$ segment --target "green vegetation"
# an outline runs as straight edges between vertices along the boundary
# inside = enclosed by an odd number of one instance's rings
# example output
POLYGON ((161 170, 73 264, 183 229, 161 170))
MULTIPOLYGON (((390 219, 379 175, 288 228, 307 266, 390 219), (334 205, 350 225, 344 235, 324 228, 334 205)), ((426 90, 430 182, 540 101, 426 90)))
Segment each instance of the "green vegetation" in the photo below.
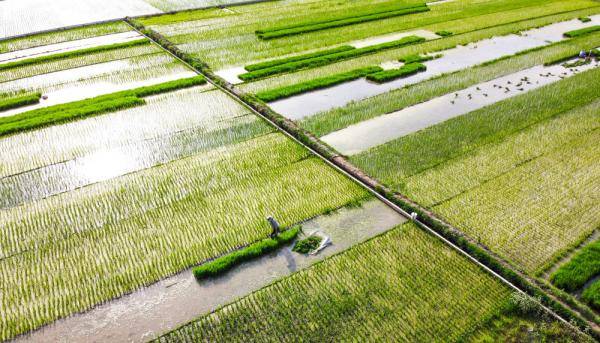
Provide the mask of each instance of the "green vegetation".
POLYGON ((312 53, 299 55, 285 58, 272 60, 264 62, 253 64, 248 65, 243 68, 248 71, 253 71, 261 69, 265 69, 283 64, 319 57, 336 53, 355 49, 354 47, 346 45, 335 48, 326 50, 319 51, 312 53))
POLYGON ((592 307, 598 311, 600 311, 600 280, 597 280, 591 285, 586 289, 584 291, 582 294, 582 299, 592 307))
POLYGON ((18 61, 0 64, 0 71, 8 70, 26 66, 71 58, 95 53, 122 49, 151 43, 145 38, 143 39, 127 42, 88 48, 79 50, 65 52, 20 60, 18 61))
POLYGON ((439 36, 444 37, 452 36, 453 34, 453 33, 449 31, 441 30, 442 31, 438 31, 434 33, 439 36))
POLYGON ((394 80, 399 78, 403 78, 427 70, 426 66, 420 63, 408 63, 397 69, 385 70, 367 75, 367 79, 374 82, 378 83, 382 83, 394 80))
POLYGON ((25 106, 34 104, 39 103, 39 99, 41 98, 41 93, 34 93, 36 94, 31 94, 14 97, 0 100, 0 111, 4 111, 25 106))
POLYGON ((294 72, 303 69, 321 66, 344 60, 358 57, 364 55, 408 45, 423 42, 425 38, 414 36, 408 36, 396 41, 379 44, 362 48, 345 51, 321 56, 288 63, 277 65, 269 68, 261 69, 239 75, 238 77, 245 81, 251 81, 273 75, 289 72, 294 72))
POLYGON ((213 277, 224 273, 243 262, 251 260, 273 251, 280 247, 289 243, 296 237, 300 230, 297 226, 282 232, 274 238, 267 238, 236 251, 220 257, 194 268, 193 273, 197 280, 201 280, 209 277, 213 277))
POLYGON ((441 58, 442 56, 441 54, 433 55, 423 55, 413 54, 415 55, 410 55, 399 58, 399 61, 404 63, 407 64, 413 63, 424 62, 432 60, 437 58, 441 58))
POLYGON ((596 117, 600 102, 595 88, 600 82, 600 69, 595 69, 567 79, 447 121, 372 149, 351 158, 354 163, 386 184, 436 212, 463 231, 533 274, 562 249, 586 236, 597 226, 599 218, 595 212, 586 210, 593 204, 592 185, 600 170, 593 160, 597 156, 598 122, 596 117), (568 175, 578 175, 577 179, 570 179, 568 175))
POLYGON ((569 292, 573 292, 583 287, 591 279, 600 274, 600 241, 596 241, 588 245, 576 253, 576 255, 567 263, 563 265, 555 272, 550 277, 551 282, 558 287, 569 292))
POLYGON ((202 76, 200 76, 168 82, 151 86, 143 87, 131 90, 123 91, 65 104, 61 104, 33 110, 6 117, 0 117, 0 136, 11 134, 57 124, 77 119, 116 111, 131 107, 143 105, 146 102, 141 98, 169 91, 196 86, 207 82, 202 76))
POLYGON ((338 74, 301 83, 294 85, 261 92, 257 93, 256 96, 263 101, 268 102, 283 98, 289 97, 295 95, 313 90, 320 89, 364 77, 370 74, 383 71, 382 67, 375 66, 371 67, 363 68, 344 73, 338 74))
POLYGON ((564 36, 567 37, 572 38, 589 34, 595 32, 600 31, 600 25, 595 25, 597 26, 593 26, 577 30, 569 31, 564 33, 564 36))
POLYGON ((582 22, 584 23, 591 22, 592 20, 591 18, 587 17, 579 17, 578 19, 582 22))
POLYGON ((394 7, 382 11, 358 14, 354 13, 349 17, 340 17, 324 21, 317 21, 295 24, 291 26, 276 27, 272 28, 257 30, 256 33, 259 38, 264 39, 270 39, 294 35, 316 31, 345 26, 352 25, 411 14, 425 12, 430 10, 424 3, 417 5, 394 7))
POLYGON ((307 254, 313 251, 318 248, 322 241, 322 238, 318 236, 310 236, 304 239, 303 239, 296 242, 292 250, 295 252, 302 254, 307 254))
POLYGON ((390 337, 403 341, 433 341, 442 337, 449 341, 456 341, 464 335, 480 327, 486 318, 502 308, 510 295, 510 291, 502 284, 446 245, 410 223, 347 250, 279 281, 160 337, 159 342, 192 341, 209 341, 230 342, 250 339, 256 341, 317 341, 385 340, 390 337), (264 330, 265 323, 269 323, 270 329, 264 330), (422 302, 427 298, 427 306, 422 302))

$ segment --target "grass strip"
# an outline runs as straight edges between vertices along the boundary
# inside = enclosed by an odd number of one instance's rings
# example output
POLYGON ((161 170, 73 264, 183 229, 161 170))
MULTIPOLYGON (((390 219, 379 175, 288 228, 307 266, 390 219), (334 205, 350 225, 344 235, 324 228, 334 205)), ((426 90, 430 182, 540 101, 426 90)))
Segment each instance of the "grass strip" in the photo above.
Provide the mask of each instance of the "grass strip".
POLYGON ((292 26, 273 28, 261 30, 257 30, 256 33, 259 38, 264 40, 288 36, 323 30, 333 28, 357 24, 411 14, 425 12, 431 10, 424 4, 417 4, 408 7, 404 6, 400 8, 390 10, 374 12, 358 16, 346 17, 339 17, 335 19, 327 21, 318 21, 305 23, 292 26))
POLYGON ((434 33, 439 36, 444 37, 452 36, 453 34, 453 32, 448 31, 444 30, 440 30, 442 31, 438 31, 434 33))
POLYGON ((569 262, 563 265, 555 272, 551 275, 550 280, 557 287, 567 291, 572 292, 582 288, 587 282, 600 273, 600 240, 598 240, 581 249, 569 262))
POLYGON ((29 105, 38 103, 42 93, 35 93, 28 95, 10 98, 4 100, 0 100, 0 111, 4 111, 29 105))
POLYGON ((596 310, 600 311, 600 280, 597 280, 582 293, 582 300, 587 303, 593 308, 596 310))
POLYGON ((313 90, 320 89, 328 87, 367 76, 367 75, 378 72, 383 71, 382 67, 376 66, 375 66, 358 69, 343 73, 336 74, 326 77, 320 78, 297 84, 278 88, 257 93, 256 96, 263 101, 268 102, 288 97, 313 90))
POLYGON ((43 63, 53 61, 75 57, 100 52, 122 49, 130 47, 142 45, 150 43, 146 38, 127 42, 100 46, 83 49, 61 53, 25 59, 8 63, 0 64, 0 71, 12 69, 25 66, 43 63))
POLYGON ((564 35, 565 37, 572 38, 581 36, 589 34, 595 32, 600 31, 600 25, 595 25, 597 26, 593 26, 581 29, 565 32, 564 35))
POLYGON ((581 22, 586 23, 592 21, 592 19, 588 17, 580 17, 578 18, 581 22))
POLYGON ((248 65, 243 68, 248 71, 253 71, 272 67, 283 64, 304 60, 336 53, 346 51, 353 50, 357 49, 355 47, 346 45, 335 48, 296 56, 279 59, 248 65))
POLYGON ((428 61, 442 57, 442 54, 432 55, 424 55, 412 54, 414 55, 410 55, 399 58, 399 61, 404 63, 407 64, 419 62, 423 62, 428 61))
POLYGON ((399 40, 361 48, 321 56, 283 64, 242 74, 238 76, 241 80, 250 81, 260 79, 268 76, 301 70, 302 69, 312 68, 329 64, 336 62, 361 56, 381 51, 418 43, 425 41, 425 38, 414 36, 408 36, 399 40))
POLYGON ((203 84, 207 82, 202 76, 189 78, 167 82, 151 86, 142 87, 131 90, 123 91, 65 104, 56 105, 25 112, 12 116, 0 118, 0 136, 6 135, 56 124, 94 115, 102 114, 116 111, 145 104, 143 97, 203 84))
POLYGON ((382 83, 394 80, 399 78, 403 78, 427 70, 426 66, 421 63, 411 63, 403 66, 397 69, 385 70, 367 75, 367 79, 374 82, 378 83, 382 83))
POLYGON ((223 273, 246 261, 257 258, 274 250, 290 242, 298 235, 300 228, 298 227, 294 227, 290 229, 282 232, 274 238, 268 238, 252 244, 244 248, 218 258, 194 268, 193 273, 197 280, 201 280, 209 277, 213 277, 223 273))

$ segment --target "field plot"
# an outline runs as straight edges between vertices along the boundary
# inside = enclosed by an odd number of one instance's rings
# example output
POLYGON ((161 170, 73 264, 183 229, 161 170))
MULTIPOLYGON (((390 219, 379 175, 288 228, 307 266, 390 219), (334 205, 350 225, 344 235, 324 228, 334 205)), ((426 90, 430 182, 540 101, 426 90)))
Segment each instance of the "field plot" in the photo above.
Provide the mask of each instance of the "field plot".
POLYGON ((385 340, 391 337, 403 341, 447 341, 470 340, 478 336, 479 330, 484 330, 488 320, 502 311, 509 298, 510 290, 449 248, 410 223, 398 228, 273 284, 163 336, 158 341, 162 342, 195 341, 246 341, 249 337, 258 341, 318 340, 322 341, 385 340))

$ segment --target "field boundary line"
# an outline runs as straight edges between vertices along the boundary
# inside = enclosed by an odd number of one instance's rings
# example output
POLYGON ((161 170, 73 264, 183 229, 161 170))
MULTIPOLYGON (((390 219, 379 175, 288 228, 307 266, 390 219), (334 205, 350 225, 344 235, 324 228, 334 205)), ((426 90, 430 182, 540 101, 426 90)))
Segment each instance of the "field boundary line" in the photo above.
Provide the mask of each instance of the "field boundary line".
POLYGON ((418 217, 422 217, 438 226, 442 226, 441 231, 458 240, 462 239, 466 245, 472 244, 469 238, 460 231, 438 218, 432 213, 404 196, 394 193, 387 189, 376 180, 354 166, 334 150, 309 133, 297 126, 295 122, 283 117, 253 97, 237 89, 231 84, 214 74, 208 65, 182 51, 174 44, 159 33, 129 18, 124 21, 137 31, 169 53, 193 70, 205 77, 207 81, 227 94, 288 137, 305 148, 333 168, 364 188, 369 192, 396 212, 413 221, 420 227, 439 239, 514 290, 522 294, 531 296, 550 315, 581 334, 588 335, 578 325, 590 328, 596 338, 600 337, 596 325, 582 318, 581 314, 557 299, 554 295, 549 295, 519 271, 515 271, 509 264, 478 244, 476 247, 501 270, 515 275, 516 279, 522 282, 529 288, 529 293, 523 290, 459 246, 435 230, 427 223, 418 217), (541 299, 536 298, 544 295, 547 302, 554 302, 575 321, 579 324, 575 325, 542 303, 541 299), (414 217, 406 210, 389 198, 395 200, 408 207, 413 209, 420 214, 414 217))

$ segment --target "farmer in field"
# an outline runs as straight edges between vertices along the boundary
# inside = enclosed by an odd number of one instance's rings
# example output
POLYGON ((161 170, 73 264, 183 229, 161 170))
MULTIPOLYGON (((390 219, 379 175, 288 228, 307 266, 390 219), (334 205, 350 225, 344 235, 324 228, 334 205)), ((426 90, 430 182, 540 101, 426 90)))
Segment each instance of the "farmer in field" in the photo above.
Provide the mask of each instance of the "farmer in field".
POLYGON ((586 54, 585 50, 581 50, 579 54, 579 58, 585 59, 586 58, 586 54))

